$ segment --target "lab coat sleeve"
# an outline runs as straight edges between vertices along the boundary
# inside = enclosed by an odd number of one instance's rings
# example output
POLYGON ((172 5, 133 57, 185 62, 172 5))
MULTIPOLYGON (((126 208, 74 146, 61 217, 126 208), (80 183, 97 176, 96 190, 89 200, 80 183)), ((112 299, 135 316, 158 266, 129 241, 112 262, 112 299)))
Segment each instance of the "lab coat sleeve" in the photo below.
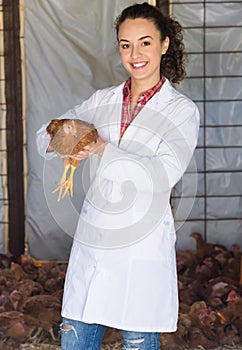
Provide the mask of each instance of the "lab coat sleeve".
MULTIPOLYGON (((97 97, 99 93, 100 95, 99 90, 92 95, 89 99, 76 106, 72 109, 70 109, 56 119, 80 119, 88 122, 92 122, 95 109, 94 107, 99 103, 97 97)), ((38 151, 41 156, 47 159, 51 159, 57 155, 53 152, 46 152, 50 141, 50 136, 47 134, 46 129, 50 121, 47 123, 43 124, 36 134, 36 142, 38 151)))
POLYGON ((186 112, 182 111, 183 117, 179 119, 179 123, 172 123, 166 132, 162 133, 162 137, 156 150, 153 150, 150 155, 143 156, 140 152, 139 144, 137 144, 137 152, 134 152, 134 148, 130 153, 129 149, 123 149, 110 143, 107 145, 100 164, 100 177, 116 182, 122 182, 126 180, 132 181, 137 190, 148 192, 170 191, 175 184, 179 181, 189 165, 197 143, 199 126, 199 113, 195 104, 191 103, 188 108, 186 106, 186 112))

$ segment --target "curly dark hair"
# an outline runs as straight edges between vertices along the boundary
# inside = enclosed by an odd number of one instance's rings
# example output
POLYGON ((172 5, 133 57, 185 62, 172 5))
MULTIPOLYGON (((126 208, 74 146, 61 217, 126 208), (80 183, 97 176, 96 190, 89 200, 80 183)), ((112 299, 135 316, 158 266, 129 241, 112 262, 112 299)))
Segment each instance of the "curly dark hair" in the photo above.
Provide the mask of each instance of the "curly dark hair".
POLYGON ((167 78, 173 83, 178 83, 183 80, 186 74, 185 67, 185 63, 187 56, 184 50, 183 37, 183 31, 182 27, 179 22, 169 17, 164 16, 156 7, 152 6, 147 3, 140 4, 135 4, 124 9, 120 15, 116 19, 115 23, 117 38, 118 40, 119 29, 120 25, 127 19, 133 19, 142 18, 150 20, 154 23, 156 27, 159 31, 161 35, 161 42, 167 37, 169 37, 170 41, 169 47, 165 55, 162 55, 160 68, 161 76, 165 76, 167 78))

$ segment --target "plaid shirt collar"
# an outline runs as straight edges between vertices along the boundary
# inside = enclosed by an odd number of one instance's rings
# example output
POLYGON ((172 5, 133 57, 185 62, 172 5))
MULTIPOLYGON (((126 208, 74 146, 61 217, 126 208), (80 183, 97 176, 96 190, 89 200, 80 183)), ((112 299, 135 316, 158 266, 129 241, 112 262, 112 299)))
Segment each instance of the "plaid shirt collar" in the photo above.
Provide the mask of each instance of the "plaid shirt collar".
MULTIPOLYGON (((137 104, 140 103, 144 106, 161 88, 164 82, 165 82, 165 78, 163 76, 162 79, 154 86, 148 90, 142 93, 139 97, 137 104)), ((131 103, 131 78, 127 78, 129 79, 125 82, 123 89, 123 102, 127 102, 131 103)))
POLYGON ((146 104, 161 88, 164 82, 165 82, 165 78, 163 76, 162 79, 154 86, 148 90, 142 93, 139 97, 137 103, 133 109, 131 107, 131 78, 128 79, 125 83, 123 89, 123 95, 122 114, 120 132, 120 141, 125 131, 132 121, 146 104))

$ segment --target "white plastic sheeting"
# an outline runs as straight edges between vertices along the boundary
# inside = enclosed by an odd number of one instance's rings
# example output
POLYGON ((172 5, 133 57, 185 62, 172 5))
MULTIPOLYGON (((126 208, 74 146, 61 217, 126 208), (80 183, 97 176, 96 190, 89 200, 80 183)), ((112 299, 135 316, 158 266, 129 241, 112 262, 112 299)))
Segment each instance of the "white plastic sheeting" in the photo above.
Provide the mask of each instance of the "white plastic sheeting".
MULTIPOLYGON (((188 217, 182 211, 176 216, 178 228, 178 247, 185 247, 194 246, 194 240, 189 237, 190 232, 196 230, 204 234, 208 241, 224 243, 228 247, 235 243, 242 245, 242 159, 241 155, 242 147, 242 53, 241 29, 242 21, 242 10, 241 1, 233 2, 224 1, 214 2, 189 1, 173 4, 173 14, 185 28, 184 36, 186 47, 189 53, 188 78, 178 88, 198 103, 201 113, 201 126, 199 142, 195 155, 198 173, 197 178, 198 189, 194 201, 194 205, 188 217)), ((185 202, 190 202, 195 193, 191 193, 190 182, 191 174, 188 174, 183 185, 186 189, 182 195, 186 197, 181 200, 186 208, 185 202)), ((176 209, 181 199, 181 184, 176 185, 174 205, 176 209)))
MULTIPOLYGON (((28 158, 29 172, 26 219, 27 231, 30 253, 37 259, 64 259, 68 257, 71 243, 83 197, 83 189, 80 182, 75 180, 75 195, 72 200, 68 198, 58 203, 56 195, 51 194, 50 178, 54 179, 57 184, 63 169, 61 159, 44 161, 37 152, 35 138, 35 134, 42 124, 59 115, 88 97, 94 90, 119 83, 126 78, 126 74, 120 62, 113 23, 117 15, 127 6, 134 2, 129 0, 93 0, 89 1, 81 0, 70 0, 66 1, 52 0, 25 0, 25 36, 27 87, 27 110, 28 158)), ((75 173, 75 179, 81 179, 81 166, 75 173)))
MULTIPOLYGON (((89 1, 77 0, 60 1, 56 0, 25 0, 25 34, 27 81, 27 117, 29 173, 27 207, 27 230, 30 253, 35 257, 41 259, 64 259, 68 257, 73 234, 84 193, 81 185, 82 167, 78 169, 75 175, 75 197, 71 200, 69 199, 56 203, 57 196, 51 194, 53 177, 57 185, 62 169, 62 162, 58 158, 46 162, 38 156, 35 140, 35 133, 42 124, 59 115, 88 97, 94 90, 118 83, 126 78, 115 44, 115 35, 112 24, 116 16, 125 7, 135 1, 121 0, 93 0, 89 1)), ((196 101, 201 112, 201 126, 199 144, 195 154, 195 162, 191 163, 190 171, 175 188, 174 210, 178 229, 177 248, 193 247, 194 241, 189 235, 191 231, 196 230, 206 235, 209 241, 224 243, 229 246, 235 242, 242 243, 241 198, 242 168, 241 145, 242 106, 241 97, 242 77, 241 79, 242 54, 241 28, 234 25, 241 25, 242 17, 241 2, 204 2, 187 0, 172 6, 173 14, 185 28, 184 34, 187 51, 189 52, 188 78, 178 87, 181 91, 196 101), (203 74, 207 76, 204 82, 203 74)))

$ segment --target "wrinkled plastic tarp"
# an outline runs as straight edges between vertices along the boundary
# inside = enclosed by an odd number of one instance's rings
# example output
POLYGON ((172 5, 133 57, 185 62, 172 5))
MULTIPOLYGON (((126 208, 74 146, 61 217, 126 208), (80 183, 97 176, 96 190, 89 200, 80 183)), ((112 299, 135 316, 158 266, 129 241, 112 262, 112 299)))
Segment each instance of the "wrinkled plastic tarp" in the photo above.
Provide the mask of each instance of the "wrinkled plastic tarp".
POLYGON ((58 158, 47 162, 38 155, 36 147, 36 132, 42 124, 62 114, 70 108, 84 100, 97 89, 120 83, 127 78, 126 74, 121 64, 116 43, 116 36, 113 24, 116 17, 126 6, 134 3, 130 0, 93 0, 88 2, 84 0, 70 0, 66 1, 52 0, 25 0, 25 38, 27 85, 27 105, 28 157, 29 173, 27 202, 26 223, 30 254, 38 259, 64 259, 68 257, 73 235, 84 195, 84 191, 81 185, 81 167, 75 172, 75 195, 72 200, 67 199, 57 203, 57 195, 51 194, 50 178, 54 178, 57 185, 63 169, 62 161, 58 158))

